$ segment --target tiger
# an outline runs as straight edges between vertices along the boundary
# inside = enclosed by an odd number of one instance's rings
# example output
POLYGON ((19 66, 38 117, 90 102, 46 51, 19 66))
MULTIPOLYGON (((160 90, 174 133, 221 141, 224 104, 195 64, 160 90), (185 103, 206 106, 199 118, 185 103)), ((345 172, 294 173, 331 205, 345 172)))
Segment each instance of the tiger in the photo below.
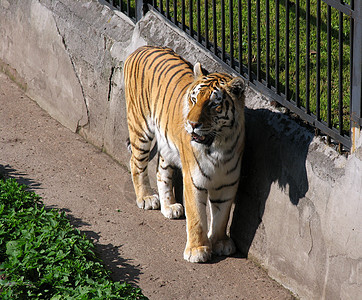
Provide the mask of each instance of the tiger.
POLYGON ((184 215, 185 207, 187 240, 183 255, 185 260, 191 262, 205 262, 211 259, 213 255, 228 256, 236 253, 236 246, 227 233, 227 225, 229 220, 231 207, 238 188, 241 165, 245 142, 245 119, 244 115, 245 97, 245 81, 240 77, 236 77, 223 73, 206 73, 198 62, 194 66, 171 49, 165 47, 143 46, 131 54, 124 62, 124 81, 129 139, 131 149, 130 168, 138 207, 145 209, 161 209, 161 213, 167 218, 179 218, 184 215), (149 183, 148 167, 151 145, 154 137, 157 141, 158 163, 156 178, 158 193, 154 193, 149 183), (181 169, 183 181, 183 204, 177 203, 173 192, 172 177, 176 168, 181 169), (207 211, 209 205, 209 221, 207 211))

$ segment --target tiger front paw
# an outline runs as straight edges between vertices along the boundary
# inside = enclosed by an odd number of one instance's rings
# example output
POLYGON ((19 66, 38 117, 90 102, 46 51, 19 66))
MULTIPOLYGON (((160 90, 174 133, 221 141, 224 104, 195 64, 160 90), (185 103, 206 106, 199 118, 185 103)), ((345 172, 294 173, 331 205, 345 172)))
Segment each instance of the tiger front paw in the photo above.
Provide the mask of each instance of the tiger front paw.
POLYGON ((229 239, 220 240, 213 244, 213 253, 214 253, 219 256, 224 256, 222 255, 228 256, 234 254, 236 251, 236 247, 232 239, 231 238, 227 238, 229 239))
POLYGON ((137 199, 137 206, 140 208, 147 210, 156 210, 160 208, 160 203, 159 196, 156 194, 150 196, 146 196, 140 199, 137 199))
POLYGON ((189 248, 187 247, 184 252, 184 259, 190 262, 194 263, 198 263, 205 262, 211 259, 211 248, 208 246, 198 246, 200 247, 189 248))
POLYGON ((172 204, 160 209, 162 213, 166 218, 173 219, 174 219, 182 217, 184 214, 183 206, 181 204, 177 203, 176 204, 172 204))

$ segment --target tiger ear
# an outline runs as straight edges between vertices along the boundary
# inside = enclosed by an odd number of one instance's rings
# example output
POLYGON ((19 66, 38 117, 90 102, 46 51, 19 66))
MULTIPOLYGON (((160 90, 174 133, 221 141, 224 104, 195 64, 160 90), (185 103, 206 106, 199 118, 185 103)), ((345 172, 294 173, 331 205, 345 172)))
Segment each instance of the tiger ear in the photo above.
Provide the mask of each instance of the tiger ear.
POLYGON ((198 61, 194 66, 193 70, 194 74, 194 77, 195 79, 204 75, 202 70, 201 65, 198 61))
POLYGON ((234 96, 238 98, 241 96, 245 89, 246 85, 244 80, 240 77, 235 77, 228 83, 226 88, 228 92, 234 95, 234 96))

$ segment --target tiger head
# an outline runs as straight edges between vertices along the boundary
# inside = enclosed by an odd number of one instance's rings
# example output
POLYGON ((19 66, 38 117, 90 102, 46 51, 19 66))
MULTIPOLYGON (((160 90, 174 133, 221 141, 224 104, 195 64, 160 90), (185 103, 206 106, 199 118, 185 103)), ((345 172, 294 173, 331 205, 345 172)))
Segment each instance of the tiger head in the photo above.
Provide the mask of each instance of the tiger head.
POLYGON ((239 77, 234 78, 227 74, 221 73, 214 73, 207 75, 203 74, 200 64, 198 62, 194 68, 195 81, 190 87, 186 95, 185 118, 185 129, 191 136, 191 141, 197 143, 209 146, 213 143, 215 139, 219 139, 222 143, 222 139, 232 134, 236 126, 239 126, 239 123, 244 121, 243 113, 245 100, 244 95, 245 83, 243 79, 239 77))

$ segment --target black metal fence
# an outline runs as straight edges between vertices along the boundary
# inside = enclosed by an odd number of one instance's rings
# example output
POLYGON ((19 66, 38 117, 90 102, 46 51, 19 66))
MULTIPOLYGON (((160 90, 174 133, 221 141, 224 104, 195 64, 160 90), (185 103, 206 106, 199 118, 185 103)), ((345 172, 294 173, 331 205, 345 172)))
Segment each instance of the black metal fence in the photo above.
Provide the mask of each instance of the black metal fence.
MULTIPOLYGON (((243 76, 256 88, 296 114, 340 145, 350 149, 354 147, 356 130, 362 126, 362 99, 361 95, 362 51, 362 0, 198 0, 154 0, 147 3, 171 22, 184 31, 201 45, 213 53, 215 57, 243 76)), ((126 1, 116 0, 107 0, 110 4, 124 12, 135 21, 141 18, 145 3, 141 0, 126 1)))

